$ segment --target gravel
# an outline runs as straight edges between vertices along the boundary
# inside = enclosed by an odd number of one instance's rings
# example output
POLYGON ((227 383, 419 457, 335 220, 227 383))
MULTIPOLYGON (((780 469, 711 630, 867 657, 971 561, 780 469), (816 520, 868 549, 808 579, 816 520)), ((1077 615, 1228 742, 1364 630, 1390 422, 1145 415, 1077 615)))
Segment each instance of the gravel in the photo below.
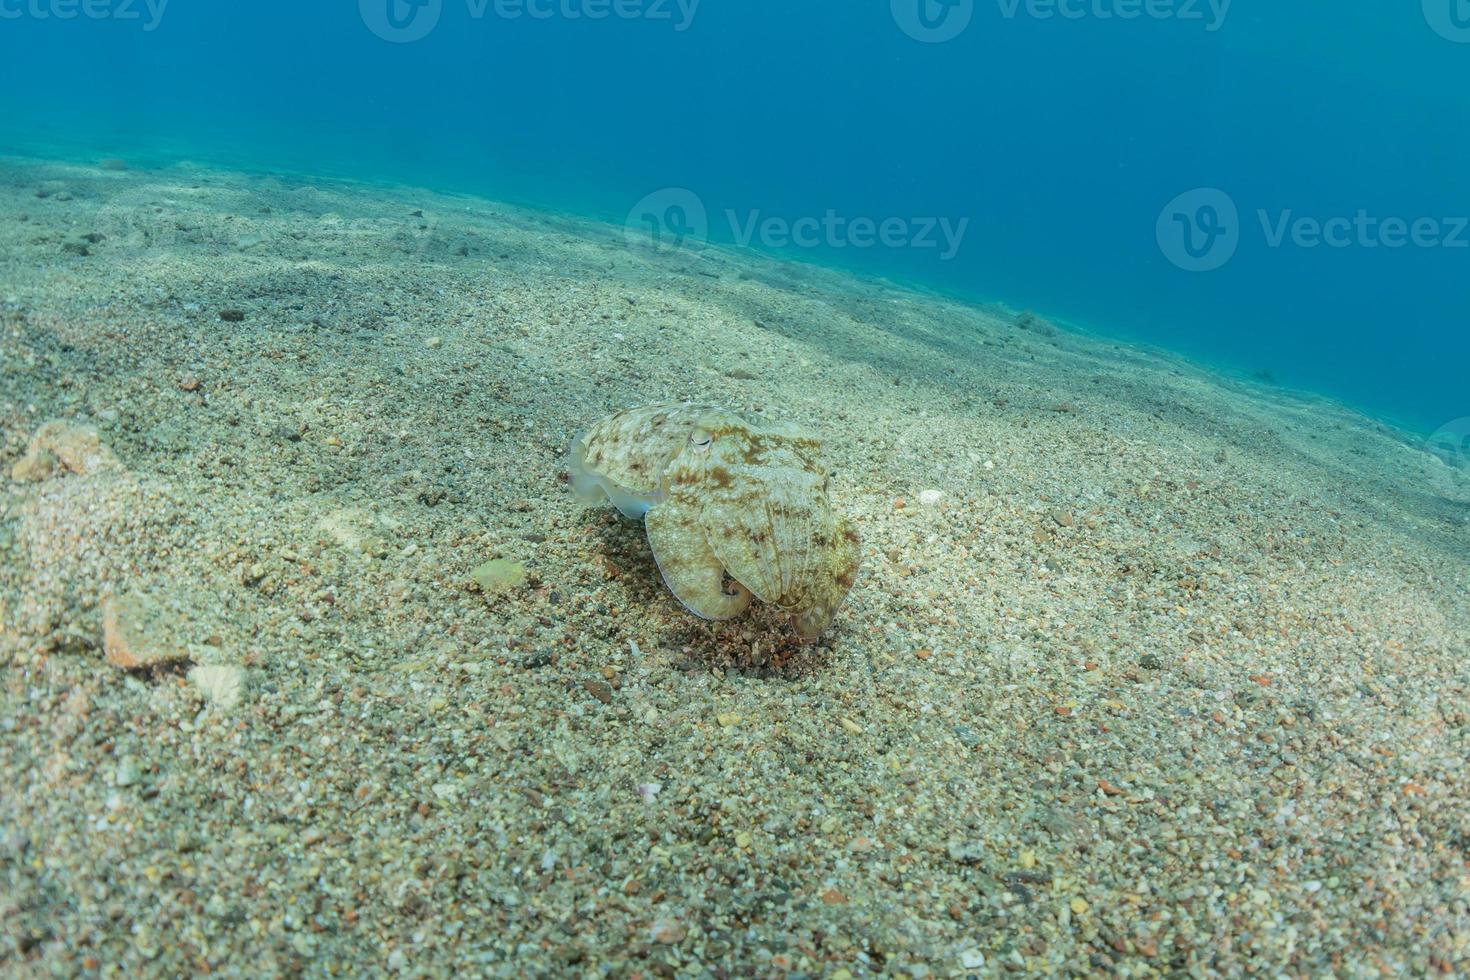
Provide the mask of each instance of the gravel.
POLYGON ((7 158, 0 196, 0 969, 53 975, 936 976, 1001 973, 1409 975, 1470 970, 1470 804, 1464 761, 1470 753, 1470 479, 1433 462, 1411 438, 1326 400, 1219 375, 1171 355, 826 270, 712 247, 694 253, 629 247, 620 228, 466 197, 196 167, 119 170, 7 158), (799 423, 825 437, 835 503, 859 523, 866 555, 859 583, 819 644, 798 644, 774 613, 713 625, 691 619, 661 585, 638 526, 573 500, 560 467, 574 433, 613 409, 681 397, 799 423), (108 663, 103 626, 106 603, 141 594, 169 609, 167 657, 129 667, 108 663), (526 572, 516 588, 483 592, 470 577, 489 563, 526 572), (62 251, 84 231, 98 235, 85 258, 62 251), (78 439, 98 467, 63 465, 78 439))

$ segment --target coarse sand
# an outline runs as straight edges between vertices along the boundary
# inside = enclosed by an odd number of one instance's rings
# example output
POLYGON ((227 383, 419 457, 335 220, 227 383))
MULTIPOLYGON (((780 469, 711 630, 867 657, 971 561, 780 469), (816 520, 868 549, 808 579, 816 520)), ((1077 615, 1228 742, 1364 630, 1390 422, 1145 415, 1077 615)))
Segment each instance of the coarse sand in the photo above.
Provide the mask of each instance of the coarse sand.
POLYGON ((1406 434, 1324 399, 1218 373, 1167 353, 838 272, 722 247, 662 249, 582 218, 425 191, 178 166, 148 171, 10 158, 0 161, 0 966, 10 976, 957 976, 1007 974, 1394 976, 1470 972, 1470 476, 1406 434), (576 432, 620 407, 687 398, 802 426, 822 435, 835 505, 860 528, 865 561, 857 584, 820 642, 803 646, 770 608, 720 625, 692 619, 661 584, 639 525, 573 499, 563 457, 576 432))

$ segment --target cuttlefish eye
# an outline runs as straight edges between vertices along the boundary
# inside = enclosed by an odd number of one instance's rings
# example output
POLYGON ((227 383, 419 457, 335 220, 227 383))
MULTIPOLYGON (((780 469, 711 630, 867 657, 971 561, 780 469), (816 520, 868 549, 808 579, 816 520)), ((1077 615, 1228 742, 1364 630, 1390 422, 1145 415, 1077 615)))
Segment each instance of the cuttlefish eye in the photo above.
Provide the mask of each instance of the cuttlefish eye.
POLYGON ((708 450, 712 444, 712 436, 708 431, 702 430, 696 430, 690 437, 689 443, 691 447, 697 451, 703 452, 708 450))

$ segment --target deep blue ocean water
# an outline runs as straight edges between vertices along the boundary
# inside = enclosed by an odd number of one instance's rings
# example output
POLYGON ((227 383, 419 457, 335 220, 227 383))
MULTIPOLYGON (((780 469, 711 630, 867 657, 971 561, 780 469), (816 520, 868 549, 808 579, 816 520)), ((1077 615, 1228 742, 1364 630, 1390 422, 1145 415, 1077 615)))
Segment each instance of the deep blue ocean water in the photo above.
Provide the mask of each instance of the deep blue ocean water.
POLYGON ((1314 389, 1428 433, 1470 412, 1470 0, 1234 0, 806 0, 97 0, 0 0, 0 150, 167 163, 180 158, 389 180, 519 200, 726 241, 743 240, 791 256, 1022 307, 1109 333, 1164 345, 1241 372, 1269 371, 1281 384, 1314 389))

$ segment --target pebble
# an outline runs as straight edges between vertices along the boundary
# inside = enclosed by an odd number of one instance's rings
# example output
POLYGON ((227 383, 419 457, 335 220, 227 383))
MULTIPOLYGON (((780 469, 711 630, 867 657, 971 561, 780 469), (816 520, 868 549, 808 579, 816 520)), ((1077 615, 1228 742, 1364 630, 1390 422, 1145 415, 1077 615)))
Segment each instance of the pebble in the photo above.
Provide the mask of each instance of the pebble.
POLYGON ((977 865, 983 863, 986 853, 983 844, 973 841, 964 841, 956 839, 950 841, 947 846, 947 852, 952 861, 968 865, 977 865))
POLYGON ((188 673, 188 679, 208 702, 223 710, 228 710, 238 706, 244 689, 244 672, 240 667, 226 665, 194 666, 188 673))
POLYGON ((470 577, 480 590, 488 595, 500 595, 521 587, 527 582, 528 575, 524 566, 519 562, 502 559, 495 559, 485 563, 472 571, 470 577))
POLYGON ((21 482, 32 482, 46 478, 59 471, 80 475, 122 470, 121 464, 111 450, 103 443, 97 430, 91 426, 56 420, 43 424, 31 438, 26 454, 12 469, 12 477, 21 482))
POLYGON ((31 449, 21 460, 15 463, 11 470, 11 478, 20 483, 31 483, 40 482, 50 477, 60 469, 60 464, 55 454, 48 449, 31 449))
POLYGON ((116 770, 114 780, 115 785, 119 787, 128 787, 138 783, 140 776, 140 770, 136 760, 130 757, 125 757, 119 761, 116 770))
POLYGON ((936 489, 924 489, 918 495, 919 503, 925 506, 933 506, 939 503, 944 495, 943 491, 936 489))
POLYGON ((139 669, 190 660, 190 656, 173 627, 176 614, 151 597, 140 594, 127 594, 108 598, 103 605, 103 649, 108 664, 123 669, 139 669))

